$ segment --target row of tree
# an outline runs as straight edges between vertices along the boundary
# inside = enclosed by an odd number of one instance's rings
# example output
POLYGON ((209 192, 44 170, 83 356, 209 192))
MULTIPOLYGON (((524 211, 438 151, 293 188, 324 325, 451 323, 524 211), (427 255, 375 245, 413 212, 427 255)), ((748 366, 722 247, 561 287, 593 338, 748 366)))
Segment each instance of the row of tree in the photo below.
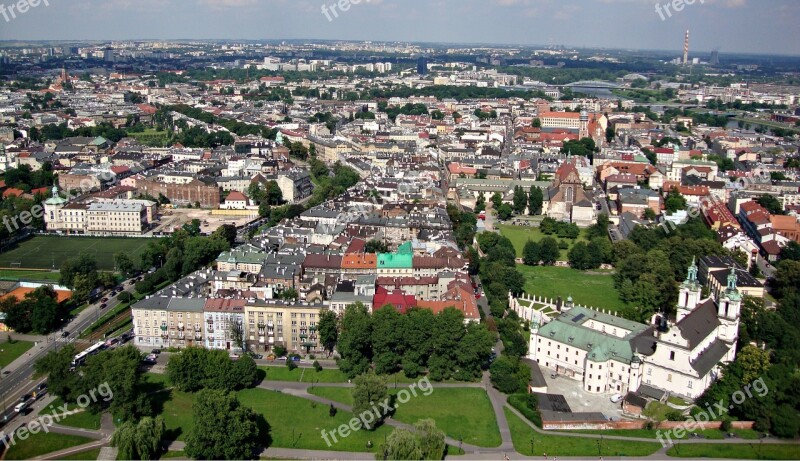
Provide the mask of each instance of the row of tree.
POLYGON ((211 350, 199 347, 190 347, 185 349, 180 353, 171 356, 166 369, 170 382, 179 390, 187 392, 195 392, 203 388, 231 391, 253 386, 258 378, 258 369, 253 359, 247 353, 233 362, 226 350, 211 350))
MULTIPOLYGON (((404 314, 392 306, 385 306, 371 314, 364 305, 358 303, 347 307, 338 325, 335 343, 340 356, 338 363, 340 369, 351 378, 364 373, 373 368, 378 374, 390 374, 402 370, 407 377, 415 377, 427 372, 431 379, 438 381, 454 378, 459 380, 470 381, 480 378, 482 370, 487 367, 495 337, 483 324, 471 323, 465 325, 463 313, 454 308, 448 308, 435 315, 428 309, 412 308, 404 314)), ((331 326, 331 316, 320 319, 320 339, 327 349, 331 347, 333 334, 331 326)))

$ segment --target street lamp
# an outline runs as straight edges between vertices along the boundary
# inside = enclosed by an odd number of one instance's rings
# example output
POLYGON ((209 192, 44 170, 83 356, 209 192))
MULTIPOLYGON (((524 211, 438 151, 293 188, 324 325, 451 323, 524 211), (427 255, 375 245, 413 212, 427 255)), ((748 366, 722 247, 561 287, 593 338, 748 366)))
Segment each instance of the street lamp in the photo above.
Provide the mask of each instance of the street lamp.
POLYGON ((535 455, 534 454, 534 450, 535 440, 533 432, 532 432, 530 440, 531 448, 531 456, 535 455))

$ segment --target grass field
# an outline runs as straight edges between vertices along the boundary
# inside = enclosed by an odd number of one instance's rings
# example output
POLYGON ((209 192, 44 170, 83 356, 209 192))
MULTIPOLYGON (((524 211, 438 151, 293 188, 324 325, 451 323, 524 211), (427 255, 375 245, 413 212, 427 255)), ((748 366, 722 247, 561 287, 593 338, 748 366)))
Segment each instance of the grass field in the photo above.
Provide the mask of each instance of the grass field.
POLYGON ((263 366, 259 368, 266 372, 265 381, 288 381, 314 383, 343 383, 348 381, 347 376, 338 369, 324 369, 318 372, 312 368, 301 367, 291 370, 285 366, 263 366))
POLYGON ((0 342, 0 360, 0 367, 4 367, 8 365, 30 349, 33 345, 32 342, 17 340, 13 340, 13 344, 6 341, 0 342))
MULTIPOLYGON (((399 403, 392 419, 411 424, 421 419, 431 418, 436 421, 437 427, 454 439, 462 439, 464 443, 485 447, 496 447, 502 442, 491 404, 484 390, 477 388, 437 388, 427 396, 419 393, 416 397, 412 396, 407 403, 399 403)), ((352 388, 315 387, 308 391, 313 394, 352 406, 352 388)), ((403 387, 396 389, 390 389, 390 394, 397 394, 403 387)))
POLYGON ((662 446, 658 443, 654 443, 612 440, 603 440, 574 437, 541 434, 536 432, 508 408, 503 408, 508 422, 515 450, 524 456, 542 456, 546 452, 548 457, 554 458, 560 456, 590 456, 595 457, 604 456, 608 457, 613 456, 643 457, 654 453, 662 446))
POLYGON ((517 269, 523 274, 526 280, 524 288, 526 293, 554 299, 559 296, 565 299, 571 295, 576 304, 618 311, 624 304, 620 299, 614 284, 611 273, 596 271, 588 273, 569 268, 546 266, 528 266, 518 265, 517 269))
POLYGON ((100 450, 98 447, 97 449, 93 449, 86 451, 66 456, 60 457, 59 460, 62 461, 75 460, 79 461, 86 460, 96 460, 100 454, 100 450))
POLYGON ((126 252, 135 259, 147 246, 149 239, 126 238, 65 237, 59 236, 36 236, 30 239, 23 241, 0 253, 0 268, 17 268, 16 263, 19 263, 19 269, 50 269, 54 267, 58 269, 63 261, 76 257, 82 253, 88 253, 96 257, 99 270, 114 270, 113 254, 121 251, 126 252))
POLYGON ((95 430, 100 429, 101 419, 101 414, 94 414, 85 410, 78 413, 70 415, 58 422, 59 425, 95 430))
MULTIPOLYGON (((602 435, 628 437, 657 439, 658 430, 637 429, 631 430, 617 429, 615 430, 572 430, 567 432, 602 435)), ((725 438, 725 433, 718 429, 706 429, 704 430, 697 430, 690 432, 684 431, 679 438, 672 432, 669 433, 671 439, 685 439, 690 438, 692 433, 701 434, 704 438, 712 440, 720 440, 725 438)), ((731 429, 730 432, 735 433, 739 439, 755 440, 759 439, 760 433, 752 430, 740 429, 731 429)), ((664 436, 662 430, 662 439, 664 436)))
MULTIPOLYGON (((29 436, 24 440, 20 440, 9 449, 5 456, 5 460, 18 460, 31 459, 49 453, 88 443, 94 440, 83 437, 53 433, 40 432, 29 436)), ((85 456, 79 459, 87 459, 85 456)))
MULTIPOLYGON (((517 257, 522 258, 524 247, 528 240, 537 242, 548 236, 542 233, 538 227, 516 226, 503 224, 495 226, 500 230, 501 234, 509 239, 512 243, 517 253, 517 257)), ((554 235, 549 236, 554 238, 558 241, 565 241, 571 246, 580 241, 586 241, 585 236, 585 230, 581 230, 580 236, 576 240, 565 239, 561 239, 554 235)), ((559 261, 568 261, 568 253, 569 249, 560 250, 559 261)))
POLYGON ((60 273, 47 270, 0 270, 0 279, 10 279, 14 280, 25 279, 38 280, 43 281, 58 282, 60 278, 60 273))
POLYGON ((760 444, 756 442, 749 444, 682 444, 673 446, 667 451, 667 455, 674 457, 689 458, 714 458, 737 459, 759 459, 782 460, 797 460, 800 453, 800 446, 796 444, 760 444))

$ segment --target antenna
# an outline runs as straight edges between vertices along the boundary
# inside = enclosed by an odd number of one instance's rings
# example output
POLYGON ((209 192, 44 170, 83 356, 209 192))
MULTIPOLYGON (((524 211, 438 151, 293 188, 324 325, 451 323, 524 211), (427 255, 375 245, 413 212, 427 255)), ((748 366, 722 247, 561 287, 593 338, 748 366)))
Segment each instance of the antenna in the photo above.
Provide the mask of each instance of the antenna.
POLYGON ((689 43, 690 35, 690 31, 687 29, 685 37, 684 49, 683 62, 684 65, 688 64, 689 43))

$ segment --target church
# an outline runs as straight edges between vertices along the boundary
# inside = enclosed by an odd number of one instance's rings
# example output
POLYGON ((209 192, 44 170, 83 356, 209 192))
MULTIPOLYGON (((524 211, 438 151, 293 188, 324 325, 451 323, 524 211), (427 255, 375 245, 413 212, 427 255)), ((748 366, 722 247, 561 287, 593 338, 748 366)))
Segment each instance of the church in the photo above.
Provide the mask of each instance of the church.
POLYGON ((659 314, 653 316, 649 325, 624 319, 611 314, 584 307, 576 307, 569 298, 555 318, 530 316, 525 312, 518 312, 522 318, 532 318, 528 357, 553 373, 582 381, 584 390, 591 393, 619 393, 636 392, 642 384, 690 399, 698 398, 719 376, 720 365, 734 360, 742 297, 737 288, 736 273, 731 273, 727 281, 727 288, 716 297, 701 299, 701 287, 697 279, 698 269, 694 261, 688 270, 687 278, 680 286, 677 314, 673 321, 659 314))
POLYGON ((546 207, 542 212, 547 216, 561 221, 574 223, 582 227, 587 227, 593 224, 596 220, 594 205, 590 196, 585 190, 578 171, 573 163, 565 162, 556 171, 553 183, 546 191, 546 207))

